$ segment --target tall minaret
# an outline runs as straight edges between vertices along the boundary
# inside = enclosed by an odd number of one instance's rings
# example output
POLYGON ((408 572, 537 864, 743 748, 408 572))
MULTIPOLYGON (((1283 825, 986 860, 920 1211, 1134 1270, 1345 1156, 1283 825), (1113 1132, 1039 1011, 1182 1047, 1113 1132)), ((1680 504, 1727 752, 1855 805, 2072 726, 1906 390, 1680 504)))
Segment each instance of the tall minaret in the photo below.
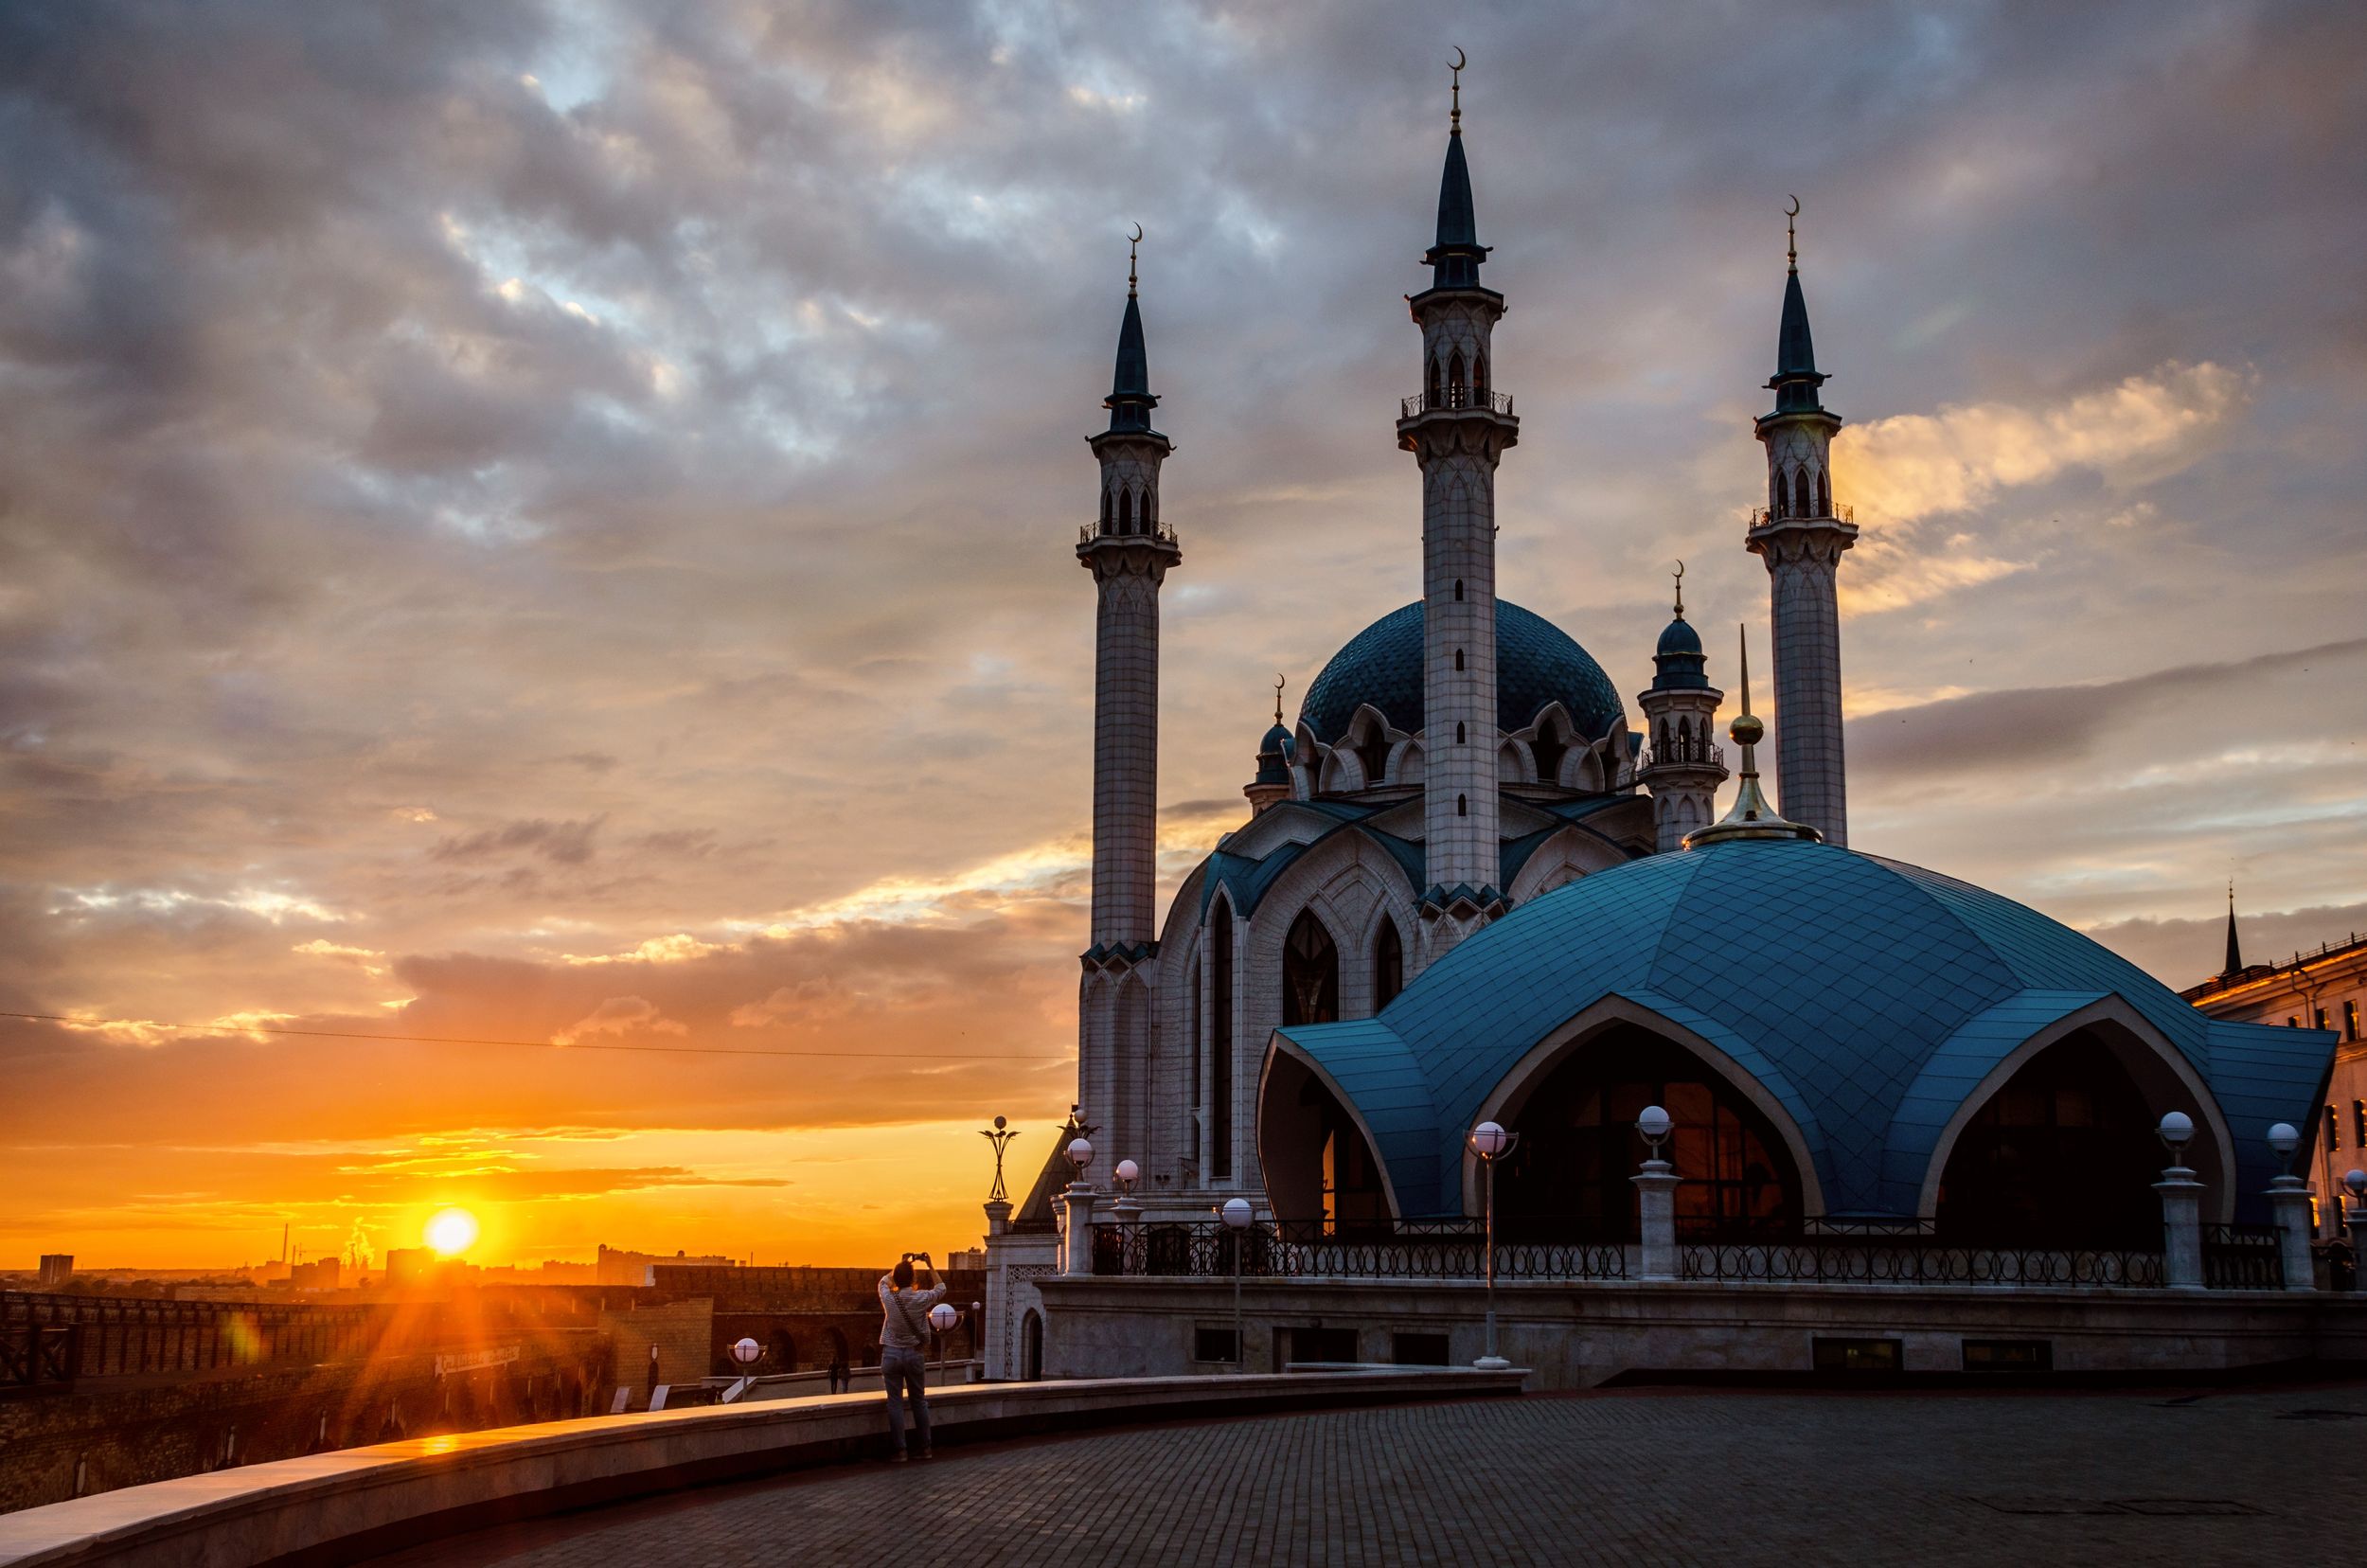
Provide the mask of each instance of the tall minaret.
POLYGON ((1471 188, 1460 130, 1459 49, 1434 243, 1423 259, 1433 271, 1432 286, 1407 301, 1423 342, 1422 392, 1403 401, 1397 428, 1400 447, 1416 454, 1423 477, 1425 890, 1421 907, 1426 964, 1502 911, 1498 804, 1494 471, 1519 432, 1510 398, 1494 390, 1489 338, 1504 308, 1502 296, 1478 283, 1488 248, 1477 241, 1471 188))
POLYGON ((1768 504, 1748 533, 1748 548, 1763 557, 1770 574, 1777 724, 1777 805, 1790 820, 1818 829, 1828 844, 1847 844, 1836 575, 1841 558, 1858 537, 1846 507, 1834 506, 1829 468, 1829 442, 1843 421, 1821 405, 1819 387, 1827 378, 1816 370, 1809 326, 1797 270, 1796 237, 1788 220, 1788 277, 1782 312, 1777 372, 1768 384, 1777 394, 1775 410, 1755 419, 1755 433, 1766 448, 1769 472, 1768 504))
POLYGON ((1673 619, 1660 636, 1654 656, 1656 674, 1649 689, 1638 695, 1649 739, 1640 778, 1651 793, 1658 853, 1680 849, 1688 834, 1711 823, 1716 793, 1728 772, 1715 738, 1715 720, 1723 693, 1709 684, 1701 640, 1684 617, 1680 561, 1673 619))
POLYGON ((1079 1098, 1091 1114, 1130 1141, 1142 1134, 1145 1041, 1120 1039, 1121 1034, 1142 1032, 1145 1007, 1122 1005, 1102 977, 1119 978, 1155 953, 1154 895, 1158 719, 1159 591, 1167 569, 1180 562, 1180 547, 1159 513, 1159 472, 1172 444, 1150 426, 1149 413, 1159 401, 1150 394, 1133 256, 1130 254, 1129 291, 1117 349, 1108 429, 1088 438, 1102 468, 1098 520, 1083 528, 1076 554, 1097 586, 1094 780, 1092 945, 1082 956, 1085 971, 1080 1011, 1079 1098))

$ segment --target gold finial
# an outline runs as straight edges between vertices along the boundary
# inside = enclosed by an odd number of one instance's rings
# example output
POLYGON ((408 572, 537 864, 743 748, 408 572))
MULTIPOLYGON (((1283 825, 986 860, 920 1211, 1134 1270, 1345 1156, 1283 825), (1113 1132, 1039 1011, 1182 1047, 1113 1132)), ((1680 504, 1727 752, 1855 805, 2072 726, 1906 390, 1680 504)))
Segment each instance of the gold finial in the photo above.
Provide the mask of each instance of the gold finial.
POLYGON ((1275 722, 1277 725, 1283 724, 1283 693, 1286 683, 1285 677, 1278 673, 1275 685, 1275 722))
POLYGON ((1677 561, 1675 572, 1675 599, 1674 612, 1677 619, 1683 619, 1683 607, 1682 594, 1682 584, 1684 572, 1684 564, 1681 559, 1677 561))
POLYGON ((1683 843, 1688 849, 1726 841, 1789 839, 1820 841, 1818 830, 1784 820, 1763 793, 1753 749, 1765 737, 1765 725, 1750 710, 1747 629, 1738 627, 1741 673, 1741 708, 1728 731, 1740 749, 1736 795, 1723 818, 1685 836, 1683 843))
POLYGON ((1134 226, 1130 243, 1129 298, 1137 297, 1137 259, 1138 246, 1145 233, 1138 222, 1134 226))
POLYGON ((1460 113, 1459 100, 1459 73, 1468 65, 1468 58, 1462 48, 1457 45, 1454 60, 1450 62, 1451 93, 1450 133, 1459 134, 1460 113))
POLYGON ((1788 268, 1790 273, 1796 275, 1797 269, 1796 232, 1795 222, 1802 208, 1795 194, 1789 197, 1790 204, 1787 216, 1788 246, 1788 268))
POLYGON ((1731 738, 1744 749, 1741 770, 1745 776, 1756 777, 1755 763, 1752 749, 1764 736, 1764 724, 1751 712, 1750 681, 1748 660, 1747 628, 1738 623, 1738 641, 1740 645, 1740 674, 1741 684, 1740 711, 1730 726, 1731 738))

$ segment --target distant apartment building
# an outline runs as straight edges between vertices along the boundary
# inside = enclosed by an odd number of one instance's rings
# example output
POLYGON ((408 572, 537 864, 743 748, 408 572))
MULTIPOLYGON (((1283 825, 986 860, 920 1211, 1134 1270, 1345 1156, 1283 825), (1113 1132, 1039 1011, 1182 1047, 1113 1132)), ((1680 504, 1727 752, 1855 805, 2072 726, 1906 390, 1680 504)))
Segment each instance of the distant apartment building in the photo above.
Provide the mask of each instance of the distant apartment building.
POLYGON ((293 1265, 289 1273, 289 1284, 294 1291, 330 1291, 339 1288, 341 1273, 341 1259, 332 1255, 311 1261, 293 1265))
POLYGON ((2305 1128, 2305 1155, 2296 1159, 2295 1172, 2307 1178, 2316 1196, 2318 1233, 2328 1237, 2340 1227, 2344 1173, 2367 1167, 2367 940, 2357 934, 2282 962, 2245 964, 2240 955, 2234 916, 2230 910, 2225 967, 2219 974, 2181 991, 2180 995, 2214 1019, 2335 1032, 2338 1038, 2325 1100, 2313 1127, 2305 1128))
POLYGON ((390 1248, 383 1256, 383 1283, 390 1288, 428 1283, 435 1272, 438 1256, 431 1248, 390 1248))
POLYGON ((657 1264, 719 1268, 736 1266, 737 1260, 718 1255, 691 1256, 680 1251, 670 1256, 611 1248, 602 1243, 597 1250, 596 1282, 602 1285, 640 1286, 651 1283, 650 1269, 657 1264))

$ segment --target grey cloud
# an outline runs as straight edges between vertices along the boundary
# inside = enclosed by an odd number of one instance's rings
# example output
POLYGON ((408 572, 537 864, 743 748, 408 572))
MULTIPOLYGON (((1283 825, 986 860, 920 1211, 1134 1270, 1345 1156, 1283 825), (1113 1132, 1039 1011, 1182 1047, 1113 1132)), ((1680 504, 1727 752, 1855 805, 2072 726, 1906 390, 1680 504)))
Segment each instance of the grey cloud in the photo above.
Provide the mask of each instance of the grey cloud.
POLYGON ((594 840, 602 819, 554 822, 540 818, 509 822, 501 827, 439 841, 428 853, 436 861, 476 861, 523 850, 562 865, 579 865, 591 860, 595 852, 594 840))

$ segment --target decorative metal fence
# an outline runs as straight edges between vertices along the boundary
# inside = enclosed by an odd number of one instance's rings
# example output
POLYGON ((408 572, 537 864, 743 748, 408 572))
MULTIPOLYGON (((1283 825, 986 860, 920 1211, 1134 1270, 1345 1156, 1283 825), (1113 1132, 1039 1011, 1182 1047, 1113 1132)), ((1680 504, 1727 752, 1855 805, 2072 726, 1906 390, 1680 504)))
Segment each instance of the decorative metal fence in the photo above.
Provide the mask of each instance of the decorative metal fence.
MULTIPOLYGON (((1220 1221, 1150 1221, 1095 1224, 1091 1245, 1095 1274, 1206 1277, 1282 1277, 1315 1279, 1481 1279, 1486 1275, 1486 1247, 1484 1228, 1468 1221, 1409 1222, 1327 1236, 1315 1227, 1259 1222, 1237 1232, 1220 1221)), ((1628 1277, 1628 1245, 1617 1241, 1500 1240, 1495 1250, 1495 1275, 1505 1280, 1619 1279, 1628 1277)))
POLYGON ((50 1327, 26 1323, 0 1323, 0 1395, 44 1388, 63 1388, 72 1384, 80 1328, 71 1326, 50 1327))
POLYGON ((1679 1245, 1679 1275, 1685 1280, 1968 1286, 2159 1287, 2163 1283, 2162 1257, 2158 1252, 2104 1248, 2004 1248, 1946 1244, 1931 1237, 1912 1235, 1809 1236, 1795 1240, 1764 1242, 1682 1241, 1679 1245))
POLYGON ((0 1292, 0 1338, 9 1345, 9 1365, 13 1365, 21 1345, 24 1356, 62 1355, 67 1379, 190 1371, 290 1359, 320 1361, 367 1353, 375 1347, 390 1318, 387 1309, 190 1301, 0 1292), (69 1327, 76 1331, 65 1349, 50 1351, 51 1336, 69 1327))
POLYGON ((2285 1287, 2281 1233, 2277 1226, 2207 1223, 2202 1226, 2202 1257, 2206 1288, 2222 1290, 2275 1290, 2285 1287))
POLYGON ((1508 417, 1514 413, 1514 400, 1510 394, 1489 390, 1448 386, 1416 394, 1400 400, 1400 418, 1410 419, 1433 411, 1473 409, 1508 417))

